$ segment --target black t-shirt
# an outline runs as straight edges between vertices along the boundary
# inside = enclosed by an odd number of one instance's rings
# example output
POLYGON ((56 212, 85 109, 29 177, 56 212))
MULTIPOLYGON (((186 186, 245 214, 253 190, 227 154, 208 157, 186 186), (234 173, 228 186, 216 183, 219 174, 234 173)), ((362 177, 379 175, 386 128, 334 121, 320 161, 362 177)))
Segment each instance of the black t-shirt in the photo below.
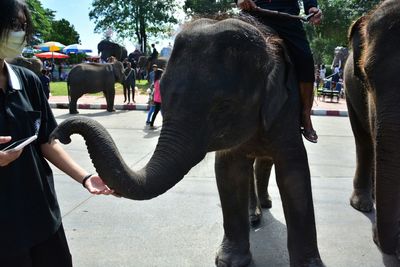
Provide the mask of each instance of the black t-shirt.
MULTIPOLYGON (((5 93, 0 89, 0 136, 11 136, 14 141, 33 135, 38 132, 38 139, 29 145, 25 147, 20 157, 5 167, 0 167, 0 260, 2 255, 8 255, 33 246, 49 238, 59 228, 61 221, 61 216, 55 192, 52 172, 50 167, 41 152, 40 145, 48 141, 50 133, 54 130, 57 125, 43 91, 41 82, 36 75, 26 69, 8 64, 10 83, 5 93)), ((0 144, 0 149, 4 148, 8 144, 0 144)))

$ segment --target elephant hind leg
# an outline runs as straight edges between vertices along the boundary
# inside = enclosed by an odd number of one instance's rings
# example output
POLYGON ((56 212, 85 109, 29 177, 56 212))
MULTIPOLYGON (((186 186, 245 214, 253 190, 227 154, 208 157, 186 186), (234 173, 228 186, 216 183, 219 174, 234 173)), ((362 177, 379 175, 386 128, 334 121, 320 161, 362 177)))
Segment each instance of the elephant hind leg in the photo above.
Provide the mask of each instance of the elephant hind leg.
POLYGON ((270 209, 272 206, 272 202, 270 196, 268 192, 268 186, 270 175, 271 170, 273 163, 272 159, 268 158, 256 158, 254 165, 254 178, 253 175, 250 179, 249 217, 251 226, 255 227, 261 222, 262 214, 262 208, 270 209))
POLYGON ((268 187, 270 176, 271 171, 273 164, 273 163, 272 159, 268 158, 257 158, 255 162, 254 170, 255 172, 255 176, 257 187, 257 192, 260 203, 262 208, 270 209, 272 207, 272 203, 271 198, 268 192, 268 187))
POLYGON ((249 179, 249 187, 250 185, 249 194, 249 220, 252 227, 258 226, 261 221, 262 215, 262 210, 258 194, 256 187, 256 177, 252 175, 249 179))
MULTIPOLYGON (((353 180, 353 191, 350 200, 350 205, 357 210, 364 212, 371 212, 374 204, 372 196, 373 192, 374 172, 373 165, 374 167, 374 148, 370 130, 367 122, 362 122, 360 117, 356 113, 351 101, 347 100, 347 103, 350 120, 355 139, 357 163, 356 170, 353 180)), ((368 114, 367 107, 363 105, 362 107, 358 107, 363 114, 368 114)))

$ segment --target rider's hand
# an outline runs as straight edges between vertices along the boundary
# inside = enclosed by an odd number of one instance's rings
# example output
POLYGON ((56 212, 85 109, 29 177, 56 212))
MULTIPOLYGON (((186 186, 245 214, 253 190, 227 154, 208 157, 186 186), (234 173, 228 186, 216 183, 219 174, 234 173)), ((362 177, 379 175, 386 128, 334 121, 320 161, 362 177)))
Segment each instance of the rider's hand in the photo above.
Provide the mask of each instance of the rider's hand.
POLYGON ((244 1, 238 4, 239 8, 245 11, 251 11, 256 9, 257 7, 253 1, 251 0, 244 0, 244 1))
POLYGON ((314 25, 317 25, 321 23, 322 18, 322 14, 321 10, 315 7, 311 7, 308 11, 308 14, 312 13, 316 14, 312 17, 311 17, 309 22, 314 25))
MULTIPOLYGON (((6 166, 18 158, 21 154, 23 150, 24 149, 19 149, 21 150, 14 150, 4 151, 0 151, 0 167, 2 167, 6 166)), ((11 137, 9 136, 0 136, 0 144, 2 144, 7 143, 11 141, 11 137)))

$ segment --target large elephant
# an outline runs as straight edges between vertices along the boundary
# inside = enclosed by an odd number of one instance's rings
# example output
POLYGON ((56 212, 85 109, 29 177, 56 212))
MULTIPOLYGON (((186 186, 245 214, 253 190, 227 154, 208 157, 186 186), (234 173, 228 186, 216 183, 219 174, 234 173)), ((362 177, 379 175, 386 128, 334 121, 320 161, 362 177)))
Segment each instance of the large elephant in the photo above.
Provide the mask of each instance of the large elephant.
POLYGON ((103 92, 107 103, 107 111, 114 111, 115 85, 116 82, 123 83, 124 79, 124 71, 123 64, 117 60, 116 62, 103 64, 97 63, 84 63, 74 66, 71 70, 68 76, 67 82, 69 101, 69 110, 70 114, 74 114, 78 113, 77 108, 77 101, 83 94, 90 93, 103 92))
POLYGON ((103 40, 98 43, 97 49, 98 47, 98 54, 102 53, 101 54, 101 58, 105 63, 109 57, 114 56, 118 61, 122 61, 123 59, 127 58, 127 52, 126 48, 116 43, 112 42, 108 40, 103 40))
POLYGON ((384 253, 396 255, 400 261, 400 181, 399 177, 400 169, 400 151, 399 147, 400 127, 400 76, 398 72, 400 68, 400 51, 398 47, 400 40, 400 2, 396 0, 386 0, 375 11, 357 20, 350 29, 350 42, 352 50, 347 61, 345 69, 345 79, 347 105, 352 128, 355 138, 357 161, 356 170, 353 183, 353 192, 349 202, 355 209, 366 212, 372 211, 375 198, 376 211, 376 222, 374 228, 374 240, 384 253))
POLYGON ((11 59, 6 59, 6 60, 8 63, 24 67, 32 71, 37 75, 41 75, 41 71, 43 68, 43 64, 41 60, 37 58, 30 58, 20 57, 16 57, 11 59))
POLYGON ((109 186, 124 197, 137 200, 151 199, 164 193, 181 180, 189 170, 203 159, 208 151, 216 151, 215 170, 224 221, 224 236, 216 258, 216 266, 247 266, 251 260, 249 233, 248 205, 250 180, 253 176, 253 163, 256 158, 273 160, 287 224, 288 248, 291 266, 323 266, 318 250, 308 161, 300 130, 300 97, 294 72, 279 39, 263 26, 254 27, 252 20, 245 21, 231 18, 220 21, 208 19, 199 19, 189 24, 177 35, 172 53, 161 83, 163 125, 155 152, 146 166, 137 172, 131 170, 123 160, 108 132, 95 121, 85 117, 75 117, 62 122, 52 135, 63 143, 71 142, 70 135, 78 132, 85 138, 89 153, 97 171, 109 186))

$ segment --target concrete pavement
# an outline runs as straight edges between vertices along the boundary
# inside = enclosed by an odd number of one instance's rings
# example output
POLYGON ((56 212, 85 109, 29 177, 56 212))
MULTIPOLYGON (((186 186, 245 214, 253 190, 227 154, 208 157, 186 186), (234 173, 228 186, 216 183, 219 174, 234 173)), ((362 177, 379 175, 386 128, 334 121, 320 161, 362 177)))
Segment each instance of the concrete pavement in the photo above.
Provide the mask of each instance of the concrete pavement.
MULTIPOLYGON (((325 101, 321 98, 315 98, 312 111, 312 115, 325 116, 348 116, 346 103, 345 99, 340 99, 338 103, 334 102, 330 102, 330 98, 325 101)), ((148 110, 147 100, 148 102, 148 96, 146 95, 136 93, 135 98, 136 103, 132 103, 128 104, 124 103, 124 99, 123 95, 119 94, 115 96, 115 110, 148 110)), ((82 96, 78 101, 78 109, 106 109, 106 102, 104 96, 87 95, 82 96)), ((49 100, 51 107, 54 108, 68 109, 68 96, 51 96, 49 100)))
MULTIPOLYGON (((107 196, 93 196, 84 190, 82 186, 54 168, 56 185, 65 228, 75 267, 153 267, 214 267, 214 257, 223 236, 222 216, 213 167, 214 162, 213 153, 209 153, 204 160, 192 169, 181 182, 164 194, 154 199, 146 201, 134 201, 107 196)), ((326 266, 333 267, 391 267, 400 266, 392 257, 382 255, 372 241, 371 227, 374 215, 360 213, 350 207, 349 202, 355 165, 355 156, 354 143, 348 118, 338 117, 323 117, 313 116, 313 123, 319 135, 319 144, 305 143, 308 152, 312 181, 319 249, 326 266)), ((150 158, 157 143, 159 128, 153 132, 145 126, 146 111, 129 112, 124 110, 111 113, 99 110, 81 110, 81 115, 92 117, 100 122, 108 129, 125 160, 132 169, 137 170, 144 166, 150 158)), ((251 249, 253 256, 252 267, 288 267, 289 263, 286 245, 286 230, 282 207, 273 171, 270 188, 274 208, 264 212, 262 224, 257 228, 251 230, 251 249)), ((71 144, 64 147, 77 161, 89 171, 94 171, 82 138, 74 135, 71 144)), ((70 116, 67 109, 53 109, 58 122, 70 116)), ((161 126, 161 117, 158 117, 154 125, 161 126)))

